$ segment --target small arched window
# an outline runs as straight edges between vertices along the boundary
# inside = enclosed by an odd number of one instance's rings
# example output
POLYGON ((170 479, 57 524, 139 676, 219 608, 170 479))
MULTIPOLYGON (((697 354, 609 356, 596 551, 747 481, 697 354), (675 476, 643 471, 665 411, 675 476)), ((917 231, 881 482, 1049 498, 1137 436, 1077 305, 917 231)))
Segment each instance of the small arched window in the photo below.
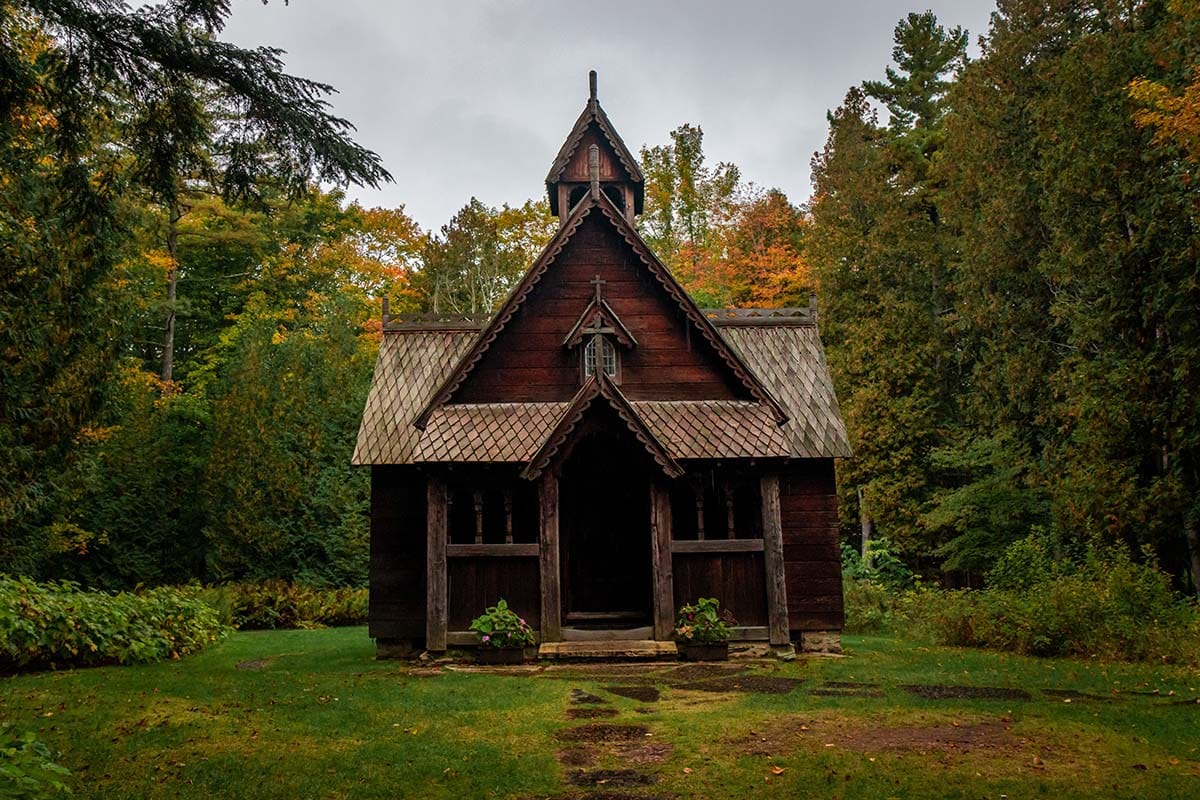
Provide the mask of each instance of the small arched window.
MULTIPOLYGON (((618 373, 617 353, 614 344, 606 337, 600 337, 603 343, 602 350, 602 366, 605 374, 611 377, 616 377, 618 373)), ((597 368, 596 337, 592 337, 588 340, 583 349, 583 371, 585 379, 595 374, 597 368)))

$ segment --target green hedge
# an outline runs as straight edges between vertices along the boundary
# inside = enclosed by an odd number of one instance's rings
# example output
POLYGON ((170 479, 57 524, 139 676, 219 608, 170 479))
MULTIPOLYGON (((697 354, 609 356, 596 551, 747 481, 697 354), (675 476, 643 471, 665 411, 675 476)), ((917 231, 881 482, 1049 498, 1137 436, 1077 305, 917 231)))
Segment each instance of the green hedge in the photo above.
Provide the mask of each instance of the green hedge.
POLYGON ((844 594, 847 632, 892 632, 949 645, 987 648, 1040 656, 1069 656, 1200 665, 1200 605, 1171 591, 1168 578, 1149 558, 1139 563, 1119 549, 1089 549, 1077 559, 1052 557, 1052 549, 1037 535, 1013 543, 987 578, 988 589, 948 591, 919 586, 894 590, 871 580, 846 575, 844 594))
POLYGON ((352 588, 323 589, 303 586, 277 581, 260 583, 227 584, 199 590, 199 596, 217 611, 224 623, 243 630, 309 628, 366 624, 367 618, 368 593, 366 589, 352 588))
POLYGON ((223 638, 227 632, 215 611, 189 591, 169 588, 112 594, 98 591, 85 591, 70 582, 37 583, 27 579, 0 576, 0 673, 67 667, 144 663, 185 656, 223 638))
POLYGON ((54 756, 46 745, 37 739, 34 733, 28 732, 20 736, 16 735, 8 725, 0 725, 0 798, 19 800, 51 800, 68 797, 72 794, 67 784, 70 774, 68 770, 54 762, 54 756))

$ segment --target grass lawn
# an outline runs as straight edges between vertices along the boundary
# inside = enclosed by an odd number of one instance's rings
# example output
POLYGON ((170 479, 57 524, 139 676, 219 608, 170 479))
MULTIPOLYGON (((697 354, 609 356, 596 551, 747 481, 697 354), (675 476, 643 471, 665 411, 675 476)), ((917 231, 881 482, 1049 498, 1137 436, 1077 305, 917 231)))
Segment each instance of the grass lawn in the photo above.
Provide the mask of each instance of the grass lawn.
POLYGON ((1194 798, 1200 786, 1200 674, 1193 670, 1030 658, 926 646, 882 637, 846 637, 847 657, 738 663, 723 667, 659 665, 556 666, 515 675, 373 661, 373 647, 363 628, 237 634, 222 645, 178 662, 0 678, 0 720, 36 732, 72 771, 77 796, 115 798, 484 798, 488 797, 857 798, 1194 798))

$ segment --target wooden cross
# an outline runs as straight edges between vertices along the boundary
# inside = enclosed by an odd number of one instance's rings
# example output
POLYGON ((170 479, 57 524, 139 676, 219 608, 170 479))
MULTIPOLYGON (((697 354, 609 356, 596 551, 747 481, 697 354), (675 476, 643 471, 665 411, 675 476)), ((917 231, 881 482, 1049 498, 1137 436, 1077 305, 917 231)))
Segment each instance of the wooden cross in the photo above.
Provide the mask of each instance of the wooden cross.
POLYGON ((606 284, 606 280, 601 279, 598 273, 589 283, 595 286, 595 299, 598 303, 602 298, 602 286, 606 284))

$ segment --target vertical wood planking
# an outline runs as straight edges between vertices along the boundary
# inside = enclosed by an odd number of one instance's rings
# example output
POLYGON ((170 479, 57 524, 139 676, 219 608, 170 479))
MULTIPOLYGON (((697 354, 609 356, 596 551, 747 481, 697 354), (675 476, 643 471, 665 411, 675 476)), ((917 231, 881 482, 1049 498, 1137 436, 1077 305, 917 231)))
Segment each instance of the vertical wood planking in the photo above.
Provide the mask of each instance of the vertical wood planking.
POLYGON ((768 623, 770 643, 779 646, 789 643, 788 612, 779 487, 779 476, 771 472, 760 479, 761 504, 763 518, 764 558, 768 607, 768 623))
POLYGON ((447 545, 448 532, 447 517, 447 488, 441 477, 432 475, 427 478, 427 534, 428 542, 427 565, 426 642, 426 648, 437 653, 446 650, 448 604, 447 545))
POLYGON ((560 641, 561 637, 560 622, 559 509, 558 482, 557 477, 551 469, 543 473, 539 486, 540 529, 539 534, 539 557, 541 592, 541 622, 540 633, 542 642, 560 641))
POLYGON ((673 631, 674 613, 674 594, 671 543, 672 533, 670 496, 668 487, 655 481, 651 490, 651 522, 654 625, 654 638, 658 640, 669 640, 673 631))

